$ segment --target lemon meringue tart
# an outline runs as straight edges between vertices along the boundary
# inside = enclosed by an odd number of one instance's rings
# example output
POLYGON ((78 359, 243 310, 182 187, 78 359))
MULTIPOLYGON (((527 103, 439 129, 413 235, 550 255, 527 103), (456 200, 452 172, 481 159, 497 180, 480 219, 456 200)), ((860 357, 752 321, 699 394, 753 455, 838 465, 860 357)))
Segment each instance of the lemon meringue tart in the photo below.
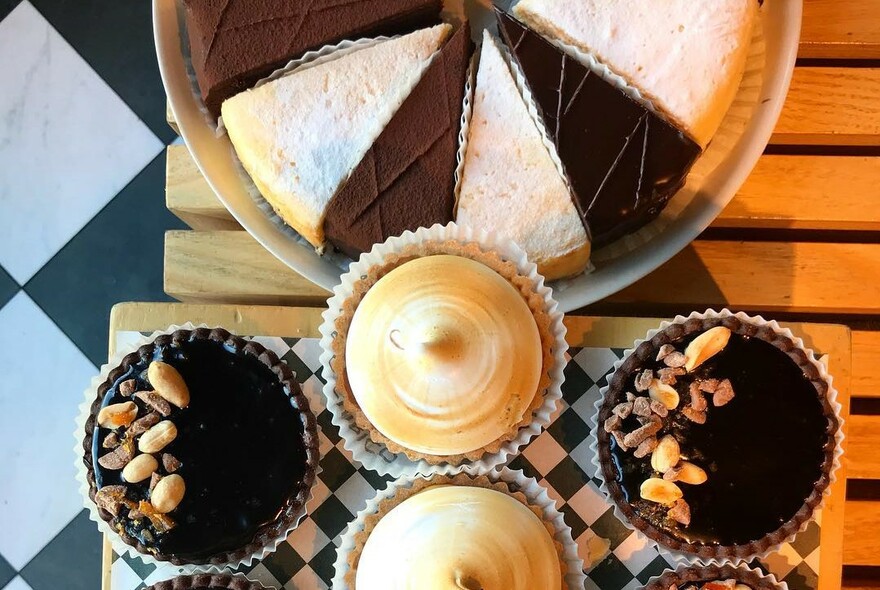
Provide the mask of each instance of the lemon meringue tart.
POLYGON ((497 254, 476 249, 462 256, 441 250, 392 260, 361 279, 337 323, 331 366, 338 377, 336 387, 344 406, 362 430, 393 453, 404 453, 410 460, 458 464, 496 452, 533 421, 533 413, 542 406, 554 363, 549 317, 529 278, 518 275, 514 265, 503 262, 497 254))
POLYGON ((353 590, 401 590, 415 588, 423 590, 556 590, 564 587, 561 546, 555 539, 553 526, 541 519, 541 509, 530 504, 525 496, 502 491, 485 481, 482 487, 478 480, 449 479, 440 477, 437 482, 424 482, 425 488, 399 490, 396 497, 386 501, 370 519, 371 523, 358 535, 347 578, 347 586, 353 590))

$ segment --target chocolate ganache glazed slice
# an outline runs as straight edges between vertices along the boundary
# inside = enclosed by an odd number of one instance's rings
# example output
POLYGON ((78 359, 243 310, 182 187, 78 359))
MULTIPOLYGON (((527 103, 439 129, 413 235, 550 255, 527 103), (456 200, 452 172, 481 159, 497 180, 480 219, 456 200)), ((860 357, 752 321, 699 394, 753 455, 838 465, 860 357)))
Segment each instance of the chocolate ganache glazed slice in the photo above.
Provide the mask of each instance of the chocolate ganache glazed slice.
POLYGON ((221 329, 180 330, 159 336, 123 358, 97 389, 86 424, 82 448, 89 497, 96 505, 97 513, 124 542, 142 554, 178 565, 237 565, 263 550, 270 549, 294 527, 304 513, 318 464, 317 422, 289 367, 270 350, 221 329))
POLYGON ((496 15, 502 35, 524 75, 571 184, 575 203, 595 247, 600 247, 638 229, 656 218, 676 192, 685 184, 688 173, 702 150, 698 144, 657 114, 643 106, 508 14, 496 8, 496 15))
POLYGON ((629 524, 666 549, 704 559, 745 559, 760 555, 794 536, 812 518, 832 480, 832 472, 839 462, 841 431, 835 395, 824 369, 792 334, 771 322, 725 311, 681 318, 638 345, 609 378, 609 385, 597 407, 597 464, 608 495, 629 524))

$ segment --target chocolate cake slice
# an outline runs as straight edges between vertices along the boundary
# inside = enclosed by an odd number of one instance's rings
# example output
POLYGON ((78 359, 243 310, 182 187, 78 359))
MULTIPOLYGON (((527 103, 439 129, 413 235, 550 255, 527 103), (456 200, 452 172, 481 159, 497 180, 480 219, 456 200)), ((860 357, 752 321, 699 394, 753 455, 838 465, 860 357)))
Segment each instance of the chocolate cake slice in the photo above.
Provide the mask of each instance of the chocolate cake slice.
POLYGON ((441 50, 416 86, 356 168, 346 183, 330 202, 326 214, 324 229, 326 238, 341 251, 354 258, 391 236, 437 223, 446 224, 453 219, 454 195, 454 174, 466 74, 473 47, 468 24, 464 23, 441 50))
POLYGON ((684 133, 558 49, 539 35, 506 13, 496 9, 496 14, 503 37, 524 74, 572 186, 576 206, 592 238, 594 247, 600 247, 638 229, 656 218, 672 197, 684 184, 692 166, 701 152, 701 147, 684 133))
POLYGON ((224 100, 252 86, 260 79, 308 51, 343 40, 408 32, 437 22, 443 0, 185 0, 186 20, 193 65, 203 100, 213 116, 218 117, 224 100))

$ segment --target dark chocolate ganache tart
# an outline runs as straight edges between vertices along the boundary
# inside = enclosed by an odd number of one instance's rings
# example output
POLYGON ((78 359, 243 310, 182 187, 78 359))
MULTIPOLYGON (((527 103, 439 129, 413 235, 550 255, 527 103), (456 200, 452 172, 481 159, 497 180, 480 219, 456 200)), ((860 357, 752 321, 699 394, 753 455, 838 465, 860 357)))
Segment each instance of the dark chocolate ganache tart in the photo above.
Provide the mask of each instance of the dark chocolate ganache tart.
POLYGON ((179 576, 171 580, 163 581, 150 586, 145 590, 265 590, 262 585, 234 575, 218 574, 200 574, 187 576, 179 576))
POLYGON ((609 388, 599 412, 598 447, 602 474, 612 498, 633 526, 666 547, 707 557, 744 556, 762 552, 796 532, 812 515, 830 481, 839 421, 828 399, 828 384, 802 348, 766 325, 748 323, 735 317, 695 319, 670 326, 636 348, 609 380, 609 388))
POLYGON ((100 514, 123 539, 139 551, 176 564, 201 563, 227 563, 243 559, 284 533, 302 515, 318 462, 316 421, 288 366, 258 343, 238 338, 221 329, 182 330, 161 337, 126 356, 99 389, 86 427, 85 458, 92 495, 100 514))
POLYGON ((643 590, 781 590, 782 586, 778 585, 773 577, 766 576, 757 570, 742 566, 735 566, 728 564, 720 566, 699 566, 683 567, 673 571, 667 571, 649 581, 643 590))

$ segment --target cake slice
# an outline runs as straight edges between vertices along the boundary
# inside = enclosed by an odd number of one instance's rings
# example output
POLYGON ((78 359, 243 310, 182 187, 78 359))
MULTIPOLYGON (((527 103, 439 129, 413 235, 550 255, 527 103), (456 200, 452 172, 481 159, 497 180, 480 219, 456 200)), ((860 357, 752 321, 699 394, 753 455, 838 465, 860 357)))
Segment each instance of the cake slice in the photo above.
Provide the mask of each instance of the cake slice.
POLYGON ((638 89, 704 148, 711 140, 735 97, 743 74, 758 10, 757 0, 669 0, 657 1, 585 0, 571 1, 549 0, 522 0, 514 7, 514 15, 540 33, 591 54, 638 89))
POLYGON ((533 120, 494 38, 484 34, 457 210, 457 221, 461 224, 492 231, 512 240, 525 250, 530 260, 536 263, 540 272, 548 279, 557 279, 582 272, 589 262, 590 242, 567 187, 544 143, 541 133, 533 120))
POLYGON ((473 49, 468 23, 463 23, 434 59, 419 82, 327 208, 324 229, 327 240, 353 259, 376 244, 406 231, 452 221, 454 204, 454 176, 463 99, 469 59, 473 49))
POLYGON ((353 51, 326 62, 302 68, 264 85, 237 95, 222 104, 222 117, 231 141, 243 165, 262 194, 284 220, 318 249, 324 245, 323 221, 328 204, 420 79, 432 56, 449 35, 451 26, 444 24, 353 51))
POLYGON ((599 247, 637 229, 656 218, 672 197, 684 185, 689 171, 701 152, 700 147, 684 133, 641 105, 506 13, 496 10, 500 31, 524 75, 559 155, 573 191, 576 206, 591 236, 593 247, 599 247))
POLYGON ((185 0, 185 15, 193 66, 202 97, 213 117, 219 116, 222 102, 233 95, 253 86, 257 81, 308 51, 346 39, 398 34, 437 23, 442 0, 185 0))

